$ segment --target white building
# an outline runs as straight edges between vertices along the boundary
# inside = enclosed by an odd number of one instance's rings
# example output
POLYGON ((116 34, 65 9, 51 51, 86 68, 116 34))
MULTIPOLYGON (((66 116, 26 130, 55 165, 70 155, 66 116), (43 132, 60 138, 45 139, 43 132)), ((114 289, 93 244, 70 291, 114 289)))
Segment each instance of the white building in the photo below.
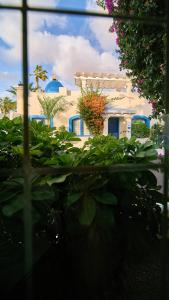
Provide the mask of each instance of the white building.
MULTIPOLYGON (((80 87, 98 87, 103 90, 103 94, 108 96, 109 99, 118 97, 118 100, 112 100, 106 107, 104 114, 105 121, 104 122, 104 128, 103 135, 111 134, 117 137, 117 138, 127 136, 129 139, 131 135, 131 123, 133 119, 138 119, 145 123, 150 128, 150 122, 149 115, 151 115, 152 111, 151 105, 144 98, 140 98, 138 93, 132 91, 132 85, 130 80, 128 77, 107 73, 95 73, 77 72, 75 75, 75 85, 79 87, 79 90, 75 91, 70 91, 57 80, 55 76, 52 79, 46 86, 44 91, 29 92, 29 111, 30 119, 45 120, 38 98, 46 96, 55 97, 61 95, 65 96, 66 104, 64 112, 59 112, 53 120, 51 120, 51 126, 58 128, 63 125, 69 132, 75 132, 82 140, 86 140, 90 134, 86 126, 78 113, 77 106, 78 100, 81 95, 80 87)), ((23 115, 23 86, 21 85, 17 87, 17 115, 23 115)))

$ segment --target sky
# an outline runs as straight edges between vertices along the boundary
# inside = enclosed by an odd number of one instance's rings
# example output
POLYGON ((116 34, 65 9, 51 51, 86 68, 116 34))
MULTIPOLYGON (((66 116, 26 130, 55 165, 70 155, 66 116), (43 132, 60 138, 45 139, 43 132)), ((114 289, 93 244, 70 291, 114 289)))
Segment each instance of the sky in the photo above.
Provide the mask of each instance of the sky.
MULTIPOLYGON (((74 80, 74 74, 77 72, 106 72, 119 73, 119 62, 117 54, 116 36, 108 31, 112 22, 110 19, 93 17, 87 17, 67 15, 30 12, 28 16, 28 39, 29 61, 29 81, 34 83, 34 79, 31 75, 36 65, 42 65, 44 69, 48 71, 48 81, 51 79, 52 73, 56 73, 57 77, 66 88, 75 89, 74 80)), ((22 50, 21 15, 19 11, 3 10, 0 13, 0 97, 8 95, 7 90, 11 86, 16 86, 22 79, 22 50)), ((33 6, 52 7, 57 7, 73 9, 78 9, 99 11, 103 12, 96 4, 96 0, 28 0, 28 4, 33 6)), ((21 5, 21 0, 0 0, 0 4, 21 5)), ((41 83, 43 89, 48 83, 41 83)))

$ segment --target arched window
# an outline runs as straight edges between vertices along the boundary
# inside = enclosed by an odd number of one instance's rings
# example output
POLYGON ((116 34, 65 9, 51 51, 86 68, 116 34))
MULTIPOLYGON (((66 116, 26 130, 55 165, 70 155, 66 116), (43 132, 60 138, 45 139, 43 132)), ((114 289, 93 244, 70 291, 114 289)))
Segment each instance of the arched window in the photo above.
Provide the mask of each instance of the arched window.
MULTIPOLYGON (((28 118, 31 120, 42 121, 44 124, 46 119, 47 119, 45 115, 32 115, 28 118)), ((50 121, 50 127, 53 128, 54 126, 53 118, 51 118, 50 121)))
POLYGON ((150 135, 150 119, 143 115, 136 115, 132 117, 131 131, 131 135, 135 137, 136 138, 148 138, 150 135))
POLYGON ((136 115, 132 117, 132 121, 136 121, 137 120, 141 121, 145 124, 147 128, 150 128, 150 119, 144 115, 136 115))
POLYGON ((90 134, 88 129, 87 129, 86 125, 82 119, 81 119, 80 115, 74 115, 76 116, 72 116, 69 120, 69 132, 73 132, 78 136, 89 136, 90 134))

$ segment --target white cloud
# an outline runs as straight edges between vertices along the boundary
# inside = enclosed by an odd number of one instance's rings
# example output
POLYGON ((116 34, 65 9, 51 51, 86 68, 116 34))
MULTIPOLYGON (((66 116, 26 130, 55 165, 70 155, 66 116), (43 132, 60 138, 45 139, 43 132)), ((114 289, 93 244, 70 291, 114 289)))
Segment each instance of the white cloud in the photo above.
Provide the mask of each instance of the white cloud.
POLYGON ((0 48, 1 60, 8 61, 12 61, 21 60, 21 16, 20 12, 15 12, 10 11, 6 12, 0 12, 0 26, 1 30, 0 33, 0 37, 8 46, 9 44, 10 49, 8 49, 0 48))
MULTIPOLYGON (((57 74, 62 81, 72 85, 73 81, 73 76, 75 72, 80 71, 105 72, 119 72, 119 63, 116 57, 112 55, 113 44, 112 37, 108 32, 109 25, 106 20, 100 19, 90 19, 90 26, 99 42, 103 50, 101 54, 96 48, 95 49, 87 38, 79 35, 80 36, 61 35, 57 35, 47 32, 41 32, 40 30, 45 23, 50 27, 54 28, 56 25, 63 29, 67 24, 67 19, 66 17, 54 15, 29 13, 29 62, 31 66, 38 64, 48 64, 53 66, 57 74)), ((2 14, 0 12, 0 37, 8 44, 12 46, 9 50, 0 46, 0 53, 1 61, 15 63, 21 61, 21 16, 19 12, 6 12, 2 14)), ((57 1, 52 0, 48 0, 48 4, 53 4, 57 1)))
MULTIPOLYGON (((8 46, 9 44, 10 49, 5 49, 0 47, 1 60, 14 62, 17 61, 21 61, 22 37, 22 20, 20 12, 14 11, 2 11, 0 14, 0 26, 1 30, 0 33, 0 37, 8 46)), ((28 16, 28 22, 29 36, 33 36, 36 31, 40 30, 43 26, 47 24, 48 28, 56 26, 60 28, 64 28, 67 24, 67 20, 66 16, 60 16, 51 14, 43 13, 34 13, 30 12, 28 16)), ((56 2, 53 0, 47 0, 51 3, 56 2)))
POLYGON ((16 5, 20 6, 22 2, 22 0, 1 0, 0 3, 0 4, 7 5, 16 5))
MULTIPOLYGON (((96 18, 89 18, 88 24, 95 37, 99 43, 102 49, 106 51, 114 51, 117 49, 116 40, 116 35, 109 32, 109 28, 111 27, 112 23, 113 20, 112 20, 108 18, 94 17, 96 18)), ((86 8, 87 10, 91 10, 101 12, 103 13, 104 11, 102 8, 97 6, 96 2, 93 2, 93 0, 88 0, 87 3, 86 8)))
POLYGON ((101 54, 93 47, 87 39, 81 36, 76 37, 74 36, 62 35, 56 36, 46 32, 47 33, 36 33, 31 37, 30 44, 30 61, 32 65, 36 63, 41 64, 47 63, 48 64, 53 64, 57 74, 62 80, 68 82, 72 82, 74 73, 78 71, 85 71, 108 72, 119 72, 119 65, 118 61, 111 53, 106 51, 101 54))
POLYGON ((31 13, 33 12, 29 13, 28 22, 29 30, 31 34, 33 32, 31 31, 36 31, 41 29, 43 26, 47 24, 48 28, 56 27, 63 28, 67 25, 67 18, 66 16, 62 16, 50 14, 44 13, 31 13))

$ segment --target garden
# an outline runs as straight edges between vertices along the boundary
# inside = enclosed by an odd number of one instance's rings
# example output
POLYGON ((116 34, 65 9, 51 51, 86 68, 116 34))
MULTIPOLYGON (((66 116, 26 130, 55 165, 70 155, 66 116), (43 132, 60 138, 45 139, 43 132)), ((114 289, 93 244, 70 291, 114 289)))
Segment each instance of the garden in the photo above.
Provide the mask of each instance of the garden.
MULTIPOLYGON (((79 102, 79 112, 93 136, 80 148, 75 146, 79 139, 74 133, 67 132, 64 128, 50 128, 51 108, 53 116, 62 109, 55 97, 55 108, 49 98, 39 100, 47 117, 48 125, 35 121, 29 121, 30 142, 29 147, 31 166, 27 171, 24 167, 24 124, 22 116, 11 119, 7 117, 9 110, 15 109, 15 104, 8 98, 0 99, 0 109, 4 116, 0 121, 0 227, 0 295, 3 300, 14 298, 44 300, 48 299, 113 300, 166 300, 161 293, 161 287, 169 286, 168 282, 162 273, 165 269, 161 248, 165 254, 164 240, 162 238, 162 206, 165 200, 155 174, 162 171, 156 164, 158 157, 156 148, 157 144, 163 146, 163 126, 155 124, 150 133, 143 123, 137 121, 132 124, 133 137, 117 139, 111 135, 103 136, 104 109, 108 99, 97 91, 91 93, 83 91, 82 96, 79 102), (25 272, 25 235, 30 230, 32 235, 33 261, 29 272, 25 272), (29 214, 25 210, 24 171, 29 172, 25 177, 30 179, 31 191, 31 220, 28 220, 29 214), (141 144, 137 139, 141 134, 143 138, 150 136, 150 140, 141 144), (23 227, 27 221, 32 228, 23 227), (160 139, 156 140, 158 132, 160 139), (164 285, 160 284, 164 278, 164 285)), ((133 88, 152 104, 153 112, 152 117, 160 120, 165 112, 164 82, 166 73, 165 66, 165 48, 167 39, 164 27, 146 25, 142 22, 126 22, 116 18, 109 31, 117 35, 116 42, 119 47, 118 54, 121 61, 121 69, 127 70, 127 75, 132 78, 133 88)), ((164 13, 164 1, 112 0, 97 0, 98 5, 107 10, 110 15, 115 14, 142 17, 162 17, 164 13)), ((38 64, 35 70, 36 87, 27 87, 35 90, 39 89, 39 79, 44 80, 48 76, 38 64)), ((163 156, 160 162, 164 162, 163 156)), ((169 262, 165 261, 167 267, 169 262)))
POLYGON ((130 140, 124 138, 119 140, 112 136, 97 135, 87 141, 82 148, 75 147, 75 143, 79 138, 61 128, 57 130, 40 122, 30 121, 30 151, 32 167, 31 173, 34 265, 31 274, 24 275, 23 266, 24 245, 23 216, 24 199, 22 166, 23 160, 23 121, 21 117, 10 120, 6 116, 0 120, 0 164, 1 170, 12 169, 11 175, 3 173, 0 180, 1 247, 1 264, 0 279, 3 299, 7 299, 14 295, 23 295, 27 285, 32 277, 34 284, 34 294, 36 299, 47 299, 54 294, 59 299, 65 299, 70 296, 76 299, 125 299, 126 295, 132 292, 125 287, 131 286, 128 283, 133 275, 128 276, 133 268, 148 256, 150 251, 159 249, 160 242, 159 238, 160 234, 161 218, 160 210, 156 203, 162 203, 163 198, 153 171, 157 153, 153 142, 151 140, 141 145, 134 137, 130 140), (37 171, 42 168, 51 168, 47 175, 37 171), (146 170, 141 168, 145 162, 149 166, 146 170))

